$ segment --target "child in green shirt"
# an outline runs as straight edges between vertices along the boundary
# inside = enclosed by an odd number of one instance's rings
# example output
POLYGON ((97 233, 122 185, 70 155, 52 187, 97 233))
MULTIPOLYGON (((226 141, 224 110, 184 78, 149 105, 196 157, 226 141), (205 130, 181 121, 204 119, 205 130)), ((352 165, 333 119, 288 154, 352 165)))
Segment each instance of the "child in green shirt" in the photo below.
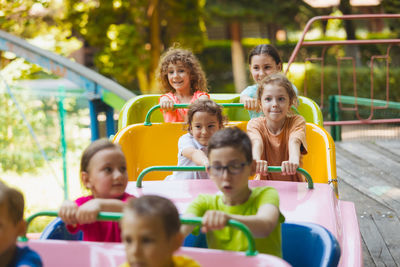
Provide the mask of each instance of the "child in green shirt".
MULTIPOLYGON (((252 157, 252 149, 251 142, 246 133, 235 127, 221 130, 214 134, 208 144, 208 151, 209 165, 207 169, 210 177, 223 194, 207 195, 200 194, 188 207, 185 217, 192 217, 196 216, 203 217, 202 231, 207 233, 207 243, 210 248, 243 251, 247 250, 247 242, 244 234, 238 230, 225 227, 229 219, 234 219, 244 224, 251 230, 256 242, 256 249, 260 252, 282 257, 281 238, 281 223, 285 220, 279 209, 279 197, 276 189, 269 187, 261 187, 250 190, 247 179, 255 174, 256 164, 252 157)), ((186 235, 193 231, 193 226, 182 225, 181 232, 186 235)))

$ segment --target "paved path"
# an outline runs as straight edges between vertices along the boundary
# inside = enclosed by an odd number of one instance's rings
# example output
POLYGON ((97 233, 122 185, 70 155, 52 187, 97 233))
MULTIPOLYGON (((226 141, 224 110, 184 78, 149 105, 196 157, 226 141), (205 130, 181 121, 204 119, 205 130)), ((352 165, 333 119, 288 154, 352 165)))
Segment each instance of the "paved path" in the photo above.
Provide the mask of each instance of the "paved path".
POLYGON ((400 211, 400 140, 380 141, 350 141, 336 142, 336 151, 337 173, 339 180, 339 193, 340 199, 351 201, 355 203, 363 242, 363 250, 364 266, 400 266, 400 223, 399 219, 400 211))

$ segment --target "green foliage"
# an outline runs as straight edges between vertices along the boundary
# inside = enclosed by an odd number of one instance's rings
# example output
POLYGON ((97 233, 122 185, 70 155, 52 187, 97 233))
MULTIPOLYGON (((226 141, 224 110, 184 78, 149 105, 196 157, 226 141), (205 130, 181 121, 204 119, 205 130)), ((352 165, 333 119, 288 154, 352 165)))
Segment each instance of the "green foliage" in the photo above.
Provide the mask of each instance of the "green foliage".
MULTIPOLYGON (((2 90, 0 101, 0 105, 2 108, 2 112, 0 112, 0 168, 4 171, 12 170, 18 173, 22 173, 26 171, 33 171, 39 166, 43 165, 43 159, 37 149, 27 127, 18 111, 16 106, 12 101, 9 95, 2 90)), ((50 127, 54 127, 54 120, 39 108, 43 105, 38 101, 33 101, 22 94, 18 94, 16 97, 20 103, 30 103, 30 105, 22 105, 24 112, 34 131, 39 133, 50 127)), ((50 140, 54 133, 49 131, 41 141, 44 148, 48 153, 55 150, 54 143, 52 148, 50 140)))
POLYGON ((160 39, 160 46, 167 48, 177 41, 184 47, 189 47, 195 51, 200 51, 203 46, 205 29, 202 23, 202 5, 200 0, 184 1, 147 1, 143 0, 123 1, 106 0, 102 1, 84 1, 66 0, 66 5, 68 13, 64 21, 72 25, 73 30, 81 36, 96 51, 94 61, 96 67, 99 72, 113 78, 119 83, 133 90, 138 90, 137 70, 142 68, 148 73, 154 72, 154 65, 151 61, 156 59, 151 59, 151 49, 162 49, 151 47, 153 45, 152 32, 156 30, 151 27, 151 14, 158 11, 157 24, 160 28, 161 35, 156 37, 160 39))

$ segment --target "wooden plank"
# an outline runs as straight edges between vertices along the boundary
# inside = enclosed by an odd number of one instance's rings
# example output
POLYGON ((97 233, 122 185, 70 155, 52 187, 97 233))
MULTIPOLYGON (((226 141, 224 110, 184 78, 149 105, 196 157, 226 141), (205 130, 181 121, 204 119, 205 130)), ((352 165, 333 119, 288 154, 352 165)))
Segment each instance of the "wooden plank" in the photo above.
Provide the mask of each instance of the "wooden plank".
POLYGON ((396 157, 395 161, 393 156, 389 153, 385 154, 378 151, 379 147, 374 145, 369 142, 345 142, 340 144, 340 148, 344 149, 353 154, 362 156, 361 161, 365 161, 364 167, 374 175, 373 177, 371 174, 371 178, 375 178, 383 179, 394 187, 400 188, 400 180, 398 174, 400 170, 400 159, 398 163, 397 161, 400 157, 396 157), (370 149, 375 147, 378 149, 370 149))
POLYGON ((384 180, 379 178, 379 174, 376 173, 376 170, 356 155, 344 149, 337 147, 337 166, 338 178, 345 180, 349 184, 375 200, 389 207, 396 212, 400 212, 400 203, 396 194, 390 192, 391 190, 395 192, 400 189, 392 187, 392 185, 384 180), (381 189, 381 193, 378 189, 381 189))
POLYGON ((398 140, 394 141, 390 140, 376 140, 375 143, 380 146, 384 148, 385 148, 386 151, 389 151, 394 154, 400 157, 400 141, 398 140))
POLYGON ((384 240, 380 234, 378 229, 371 215, 368 214, 364 216, 360 216, 359 221, 360 229, 363 239, 366 244, 374 262, 376 266, 397 266, 393 258, 388 249, 384 240))
POLYGON ((400 223, 398 218, 395 213, 388 211, 390 212, 376 212, 372 213, 372 216, 376 225, 377 225, 378 229, 386 244, 388 249, 394 260, 398 263, 400 263, 400 246, 399 242, 400 238, 400 223))

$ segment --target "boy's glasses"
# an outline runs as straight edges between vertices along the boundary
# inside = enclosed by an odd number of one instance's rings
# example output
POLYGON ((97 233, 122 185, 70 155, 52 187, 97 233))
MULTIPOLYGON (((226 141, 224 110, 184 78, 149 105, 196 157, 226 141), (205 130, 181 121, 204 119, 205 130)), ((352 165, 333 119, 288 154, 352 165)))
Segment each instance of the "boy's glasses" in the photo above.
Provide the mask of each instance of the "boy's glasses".
POLYGON ((212 175, 215 176, 222 176, 224 172, 224 170, 227 170, 229 174, 234 175, 241 173, 244 167, 249 164, 248 162, 244 162, 242 163, 230 164, 225 166, 217 165, 212 165, 207 167, 208 172, 212 175))

